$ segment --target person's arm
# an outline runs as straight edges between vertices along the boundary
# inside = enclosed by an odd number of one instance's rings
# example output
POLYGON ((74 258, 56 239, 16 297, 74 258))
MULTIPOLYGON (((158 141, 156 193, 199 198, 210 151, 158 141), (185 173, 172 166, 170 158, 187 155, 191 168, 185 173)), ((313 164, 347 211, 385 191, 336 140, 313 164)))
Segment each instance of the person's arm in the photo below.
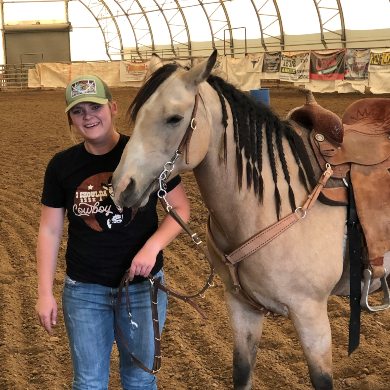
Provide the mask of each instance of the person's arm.
MULTIPOLYGON (((182 230, 181 226, 169 215, 167 214, 161 222, 155 233, 151 236, 133 259, 128 275, 130 281, 137 275, 146 277, 149 275, 155 264, 157 256, 160 250, 164 249, 182 230)), ((169 203, 175 210, 183 220, 185 222, 189 221, 190 211, 190 206, 189 201, 185 193, 183 185, 180 183, 172 190, 167 194, 166 198, 169 203)))
POLYGON ((40 323, 50 335, 52 331, 52 326, 56 325, 57 317, 57 304, 53 294, 53 287, 59 247, 63 232, 64 218, 64 209, 42 206, 40 223, 36 251, 38 282, 38 297, 36 305, 36 310, 40 323))

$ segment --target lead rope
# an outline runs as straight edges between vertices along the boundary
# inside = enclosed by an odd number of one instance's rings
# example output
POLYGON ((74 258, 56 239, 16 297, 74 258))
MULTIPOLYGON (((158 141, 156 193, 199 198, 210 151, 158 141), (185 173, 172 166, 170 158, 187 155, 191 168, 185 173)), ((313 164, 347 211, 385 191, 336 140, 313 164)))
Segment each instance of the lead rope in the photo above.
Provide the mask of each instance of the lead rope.
MULTIPOLYGON (((204 319, 205 317, 193 299, 199 297, 203 298, 205 293, 209 287, 213 286, 213 279, 215 275, 215 270, 210 257, 209 253, 206 247, 202 245, 203 241, 199 238, 198 234, 192 231, 188 224, 184 222, 180 216, 170 204, 166 197, 167 195, 167 181, 169 177, 174 169, 175 163, 182 154, 179 149, 175 151, 173 158, 164 165, 164 169, 160 174, 158 179, 159 183, 159 190, 157 191, 157 195, 164 209, 181 227, 189 236, 198 249, 204 254, 204 256, 208 261, 210 268, 210 274, 205 284, 198 292, 188 295, 182 294, 171 289, 159 282, 157 282, 157 286, 166 293, 191 304, 200 314, 204 319)), ((191 121, 191 128, 193 125, 193 121, 191 121)), ((192 129, 196 129, 196 124, 192 129)))
MULTIPOLYGON (((154 350, 153 367, 150 369, 135 356, 130 349, 128 344, 124 341, 124 345, 132 359, 140 368, 149 373, 154 375, 161 369, 161 336, 159 326, 159 321, 157 305, 158 303, 158 288, 155 283, 157 280, 159 283, 159 279, 152 279, 149 276, 150 288, 150 293, 152 317, 154 338, 154 350)), ((130 306, 130 301, 128 289, 129 283, 128 275, 127 272, 121 281, 118 292, 118 302, 116 308, 117 314, 119 315, 120 306, 122 301, 122 291, 125 290, 126 309, 132 328, 138 328, 138 324, 133 321, 130 306)), ((116 325, 116 330, 119 336, 124 340, 126 340, 119 326, 116 325)))
MULTIPOLYGON (((158 309, 158 290, 160 289, 168 295, 188 303, 197 310, 204 320, 206 317, 197 304, 194 299, 199 297, 204 298, 206 292, 208 288, 213 286, 213 281, 215 274, 215 270, 211 262, 210 256, 207 249, 202 245, 202 241, 197 234, 192 231, 170 204, 166 198, 167 193, 166 188, 166 182, 174 168, 175 161, 181 156, 180 152, 176 151, 173 158, 164 165, 164 169, 159 176, 159 189, 157 194, 165 210, 183 229, 190 237, 208 261, 210 268, 210 273, 205 284, 200 290, 195 293, 186 295, 173 290, 162 283, 160 278, 155 278, 151 275, 147 276, 150 283, 151 306, 154 336, 154 341, 155 349, 152 369, 150 369, 144 364, 130 351, 129 346, 125 342, 125 346, 134 362, 142 369, 151 374, 157 374, 161 368, 161 336, 159 328, 158 309)), ((139 326, 132 319, 128 289, 129 283, 128 273, 127 271, 121 281, 118 291, 118 301, 117 310, 122 300, 122 290, 125 289, 126 308, 131 325, 137 327, 139 326)), ((123 335, 119 327, 117 326, 118 336, 123 335)))
MULTIPOLYGON (((203 319, 207 318, 193 299, 200 297, 204 298, 206 290, 214 285, 213 281, 215 274, 215 269, 213 265, 208 251, 199 237, 197 233, 193 232, 169 203, 167 199, 167 181, 169 177, 174 169, 176 161, 181 157, 184 149, 186 153, 186 162, 188 165, 188 148, 192 133, 196 128, 196 122, 195 118, 198 102, 198 95, 196 95, 194 107, 190 123, 181 142, 172 159, 164 164, 163 170, 158 177, 159 187, 157 194, 166 212, 176 221, 189 236, 199 250, 203 253, 209 264, 210 272, 205 284, 200 290, 192 294, 183 294, 173 290, 162 283, 160 278, 154 278, 153 275, 149 275, 152 317, 154 336, 154 343, 155 349, 152 369, 150 369, 144 364, 130 351, 129 346, 125 342, 125 346, 134 362, 143 370, 153 375, 159 372, 161 368, 161 336, 159 328, 158 309, 158 290, 160 289, 168 295, 188 303, 196 309, 203 319)), ((125 289, 126 301, 126 308, 129 318, 131 326, 138 327, 138 324, 133 321, 130 306, 130 299, 128 291, 129 281, 128 270, 123 277, 119 286, 117 310, 119 310, 122 299, 122 290, 125 289)), ((118 326, 116 328, 119 336, 123 334, 118 326)))

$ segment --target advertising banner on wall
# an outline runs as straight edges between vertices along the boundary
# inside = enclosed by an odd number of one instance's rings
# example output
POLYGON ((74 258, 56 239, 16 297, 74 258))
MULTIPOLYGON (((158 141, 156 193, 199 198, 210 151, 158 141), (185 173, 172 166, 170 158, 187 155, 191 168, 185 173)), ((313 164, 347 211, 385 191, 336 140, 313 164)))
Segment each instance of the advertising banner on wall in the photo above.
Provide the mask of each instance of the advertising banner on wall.
POLYGON ((335 51, 312 51, 310 58, 310 78, 314 80, 344 80, 344 64, 345 50, 337 50, 335 51))
POLYGON ((256 55, 252 54, 242 58, 226 58, 226 64, 225 62, 226 69, 227 81, 232 84, 244 91, 248 91, 252 89, 260 88, 260 79, 261 69, 263 58, 262 54, 256 55))
POLYGON ((284 52, 281 54, 280 73, 279 78, 283 81, 296 82, 300 81, 305 82, 309 82, 310 66, 310 52, 284 52))
POLYGON ((144 79, 147 72, 147 63, 138 63, 127 61, 121 61, 120 64, 120 80, 121 82, 132 81, 138 81, 142 82, 144 79))
POLYGON ((361 80, 368 79, 368 71, 370 56, 370 49, 346 49, 345 56, 345 80, 361 80))
POLYGON ((281 52, 266 52, 265 54, 264 52, 263 65, 262 72, 265 73, 275 73, 279 72, 280 66, 281 56, 281 52))
POLYGON ((370 53, 370 54, 369 69, 368 67, 369 72, 390 72, 390 49, 372 49, 370 53))
POLYGON ((380 93, 386 93, 390 91, 390 79, 389 75, 390 69, 390 49, 371 49, 370 56, 369 69, 369 81, 370 91, 375 94, 380 93))

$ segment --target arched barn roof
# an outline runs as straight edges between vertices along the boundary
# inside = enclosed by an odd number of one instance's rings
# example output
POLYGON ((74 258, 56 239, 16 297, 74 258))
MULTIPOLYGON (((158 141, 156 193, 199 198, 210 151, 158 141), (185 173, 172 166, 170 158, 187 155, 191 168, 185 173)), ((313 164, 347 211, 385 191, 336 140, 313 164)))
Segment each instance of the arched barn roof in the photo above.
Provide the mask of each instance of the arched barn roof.
MULTIPOLYGON (((41 8, 46 7, 48 3, 63 3, 65 8, 65 21, 71 25, 71 51, 73 60, 83 60, 82 55, 76 54, 72 47, 83 45, 85 53, 91 50, 92 45, 99 53, 94 60, 146 59, 155 51, 165 57, 197 57, 201 51, 216 48, 223 54, 234 56, 254 51, 296 50, 301 48, 310 49, 378 46, 378 41, 384 40, 383 46, 389 45, 389 38, 384 34, 372 38, 367 34, 361 33, 357 41, 351 31, 372 29, 389 29, 390 4, 388 0, 367 1, 363 0, 217 0, 67 0, 63 1, 47 0, 23 0, 22 3, 39 3, 41 8), (387 13, 387 22, 380 22, 382 15, 387 13), (303 35, 307 35, 307 40, 298 39, 303 35)), ((0 0, 2 9, 21 0, 0 0)), ((6 15, 7 10, 3 9, 2 15, 6 15)))

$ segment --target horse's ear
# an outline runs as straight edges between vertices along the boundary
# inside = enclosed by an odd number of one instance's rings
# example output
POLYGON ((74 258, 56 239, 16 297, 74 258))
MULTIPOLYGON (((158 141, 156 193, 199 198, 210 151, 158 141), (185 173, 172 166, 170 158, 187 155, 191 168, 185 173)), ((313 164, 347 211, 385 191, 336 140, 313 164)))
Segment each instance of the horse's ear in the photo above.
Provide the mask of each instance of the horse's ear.
POLYGON ((206 81, 210 74, 216 62, 217 56, 217 50, 214 50, 208 59, 191 68, 188 72, 183 75, 183 78, 189 83, 195 86, 199 85, 201 82, 206 81))
POLYGON ((148 80, 152 73, 153 73, 157 70, 163 66, 163 62, 161 58, 155 53, 153 53, 150 60, 149 61, 147 68, 146 75, 145 73, 144 81, 148 80))

